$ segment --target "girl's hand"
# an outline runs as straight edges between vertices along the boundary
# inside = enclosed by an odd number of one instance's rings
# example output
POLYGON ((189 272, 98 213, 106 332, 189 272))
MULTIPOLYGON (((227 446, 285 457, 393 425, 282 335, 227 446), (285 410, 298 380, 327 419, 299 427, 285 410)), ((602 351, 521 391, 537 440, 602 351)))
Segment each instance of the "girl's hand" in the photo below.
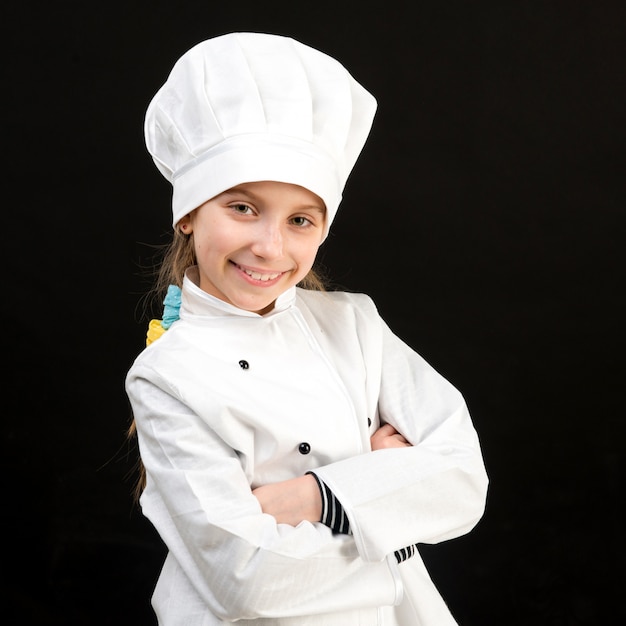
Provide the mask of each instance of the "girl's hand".
POLYGON ((259 486, 251 492, 258 499, 263 512, 273 516, 277 522, 296 526, 302 521, 319 522, 322 514, 322 503, 319 488, 315 479, 312 475, 305 475, 300 477, 275 483, 259 486))
POLYGON ((394 427, 389 424, 384 424, 377 430, 373 434, 370 439, 371 443, 371 447, 373 451, 388 448, 410 447, 411 445, 402 434, 397 431, 394 427))

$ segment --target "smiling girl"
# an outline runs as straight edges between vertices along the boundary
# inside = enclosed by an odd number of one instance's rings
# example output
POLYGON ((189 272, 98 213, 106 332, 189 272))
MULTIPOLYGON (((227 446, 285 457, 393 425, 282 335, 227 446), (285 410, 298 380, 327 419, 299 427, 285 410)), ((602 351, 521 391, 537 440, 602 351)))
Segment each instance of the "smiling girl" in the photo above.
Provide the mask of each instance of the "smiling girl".
POLYGON ((328 234, 348 176, 368 136, 376 108, 375 100, 335 59, 287 37, 257 33, 232 33, 199 43, 181 57, 147 109, 145 128, 146 143, 156 165, 173 185, 173 240, 161 267, 157 290, 168 288, 163 320, 152 326, 148 346, 138 356, 125 378, 141 460, 140 505, 169 550, 151 601, 160 626, 206 626, 215 624, 445 626, 457 623, 429 577, 419 553, 419 543, 436 543, 468 533, 482 517, 488 483, 478 439, 462 395, 388 328, 368 295, 321 289, 313 267, 319 247, 328 234))

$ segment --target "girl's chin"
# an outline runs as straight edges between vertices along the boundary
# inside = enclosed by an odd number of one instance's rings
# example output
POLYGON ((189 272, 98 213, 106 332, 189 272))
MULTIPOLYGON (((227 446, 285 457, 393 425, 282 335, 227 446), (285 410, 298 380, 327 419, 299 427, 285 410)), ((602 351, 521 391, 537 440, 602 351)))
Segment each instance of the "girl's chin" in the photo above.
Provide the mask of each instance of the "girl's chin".
POLYGON ((278 294, 273 294, 273 296, 269 296, 266 298, 237 298, 230 302, 238 308, 247 311, 260 314, 263 314, 273 309, 278 294))

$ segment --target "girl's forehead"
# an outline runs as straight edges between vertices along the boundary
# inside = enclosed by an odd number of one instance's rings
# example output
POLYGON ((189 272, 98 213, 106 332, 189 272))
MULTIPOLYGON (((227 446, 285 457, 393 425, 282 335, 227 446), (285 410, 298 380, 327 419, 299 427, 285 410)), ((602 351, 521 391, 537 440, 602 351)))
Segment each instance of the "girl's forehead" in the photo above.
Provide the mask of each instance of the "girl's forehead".
POLYGON ((270 201, 278 198, 310 209, 317 210, 324 214, 326 213, 326 209, 324 201, 316 194, 312 191, 299 185, 277 181, 256 181, 241 184, 231 187, 220 194, 216 197, 227 199, 245 198, 251 201, 270 201))

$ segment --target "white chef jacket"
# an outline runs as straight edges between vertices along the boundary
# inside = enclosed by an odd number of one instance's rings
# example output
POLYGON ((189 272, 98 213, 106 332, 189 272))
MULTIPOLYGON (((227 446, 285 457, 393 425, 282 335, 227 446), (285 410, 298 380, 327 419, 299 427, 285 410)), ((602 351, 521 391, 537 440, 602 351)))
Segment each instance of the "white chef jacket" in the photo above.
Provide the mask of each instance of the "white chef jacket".
POLYGON ((126 387, 136 422, 139 448, 148 477, 140 505, 169 550, 151 602, 161 626, 205 626, 230 623, 288 626, 448 626, 456 623, 431 580, 418 553, 398 564, 393 552, 415 543, 437 543, 469 532, 483 515, 488 481, 477 436, 461 394, 386 326, 368 295, 343 292, 316 292, 294 287, 279 297, 273 310, 263 316, 237 308, 203 292, 187 274, 183 283, 180 317, 165 334, 139 355, 127 374, 126 387), (262 510, 251 488, 303 475, 312 469, 343 504, 353 534, 337 534, 321 523, 280 524, 262 510), (410 447, 371 451, 370 436, 382 422, 389 422, 414 445, 410 447))

